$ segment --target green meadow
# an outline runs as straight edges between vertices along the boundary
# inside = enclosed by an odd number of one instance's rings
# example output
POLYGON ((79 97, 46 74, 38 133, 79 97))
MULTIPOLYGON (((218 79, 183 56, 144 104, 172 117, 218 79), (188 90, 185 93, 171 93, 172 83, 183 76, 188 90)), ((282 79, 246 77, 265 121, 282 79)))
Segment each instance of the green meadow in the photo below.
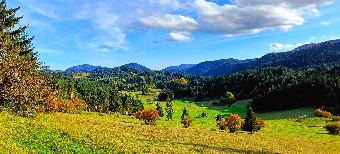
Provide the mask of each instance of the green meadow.
MULTIPOLYGON (((1 153, 340 153, 340 135, 329 135, 323 127, 330 119, 315 117, 313 115, 315 108, 306 108, 275 112, 263 113, 256 113, 258 117, 266 121, 266 127, 253 134, 246 132, 240 131, 233 133, 218 130, 215 119, 217 114, 227 117, 231 113, 238 113, 244 118, 246 111, 246 105, 250 100, 239 101, 230 107, 224 106, 211 106, 213 100, 202 102, 193 102, 189 99, 173 100, 174 115, 172 120, 169 121, 164 117, 157 122, 156 126, 149 126, 131 116, 126 116, 118 114, 107 114, 88 112, 77 114, 56 113, 52 114, 41 114, 34 119, 24 118, 12 115, 4 111, 0 113, 0 147, 1 153), (193 124, 188 128, 182 128, 180 121, 180 117, 185 106, 188 110, 190 115, 194 120, 193 124), (203 112, 207 113, 208 117, 202 118, 196 118, 203 112)), ((145 108, 155 108, 155 103, 145 102, 145 108)), ((165 102, 160 102, 164 109, 165 107, 165 102)), ((148 98, 142 97, 143 101, 148 98)))

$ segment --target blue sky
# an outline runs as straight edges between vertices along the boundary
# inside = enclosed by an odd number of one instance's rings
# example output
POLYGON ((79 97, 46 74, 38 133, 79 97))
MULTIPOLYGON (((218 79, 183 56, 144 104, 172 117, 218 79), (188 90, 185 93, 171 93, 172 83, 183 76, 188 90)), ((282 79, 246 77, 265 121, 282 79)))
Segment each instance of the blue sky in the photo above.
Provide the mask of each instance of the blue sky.
POLYGON ((245 59, 260 57, 271 52, 281 52, 291 50, 306 43, 316 43, 340 38, 340 2, 335 0, 215 0, 7 0, 8 7, 22 6, 17 15, 25 15, 20 24, 31 25, 27 32, 35 38, 33 45, 39 54, 40 61, 54 70, 64 70, 69 67, 82 64, 87 64, 114 67, 129 63, 138 63, 152 69, 158 70, 170 66, 185 64, 196 64, 201 62, 228 58, 245 59))

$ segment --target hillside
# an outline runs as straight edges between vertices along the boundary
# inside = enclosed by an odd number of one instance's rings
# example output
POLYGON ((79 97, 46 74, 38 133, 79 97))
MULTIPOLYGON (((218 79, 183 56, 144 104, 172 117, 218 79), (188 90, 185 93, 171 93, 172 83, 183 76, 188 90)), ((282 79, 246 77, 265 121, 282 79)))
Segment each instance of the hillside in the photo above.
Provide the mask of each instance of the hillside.
POLYGON ((135 68, 146 71, 150 70, 150 69, 142 65, 135 63, 131 63, 127 64, 121 66, 123 67, 130 67, 135 68))
POLYGON ((95 66, 87 64, 83 64, 83 65, 74 66, 69 68, 64 71, 67 72, 89 72, 99 69, 105 68, 107 67, 95 66))
MULTIPOLYGON (((189 114, 193 117, 204 111, 210 115, 205 118, 194 118, 194 124, 189 128, 181 128, 180 119, 182 108, 187 104, 182 101, 174 101, 175 115, 173 121, 168 121, 164 118, 158 121, 156 126, 152 126, 146 125, 132 117, 114 114, 102 114, 85 112, 82 114, 68 114, 64 113, 46 114, 42 114, 34 119, 25 118, 10 115, 6 112, 0 112, 0 150, 5 153, 120 153, 227 153, 309 153, 322 153, 334 154, 339 152, 340 135, 327 135, 325 129, 321 127, 327 123, 326 119, 314 117, 312 108, 262 114, 257 114, 266 121, 267 126, 254 134, 249 134, 246 132, 240 131, 236 133, 228 133, 228 131, 220 131, 216 126, 214 116, 219 113, 227 117, 228 112, 239 113, 239 106, 214 108, 198 106, 192 103, 188 104, 189 114)), ((154 104, 149 104, 149 108, 154 108, 154 104)), ((245 115, 245 110, 242 110, 241 114, 245 115)))
POLYGON ((195 66, 197 64, 182 64, 178 66, 170 66, 164 69, 162 69, 162 71, 169 72, 185 72, 189 69, 195 66))
POLYGON ((323 43, 304 45, 293 50, 292 51, 276 53, 270 53, 265 55, 260 58, 242 61, 243 60, 232 59, 211 61, 203 62, 187 70, 186 72, 192 74, 197 75, 212 76, 216 76, 238 72, 243 71, 248 69, 252 69, 260 67, 275 67, 279 66, 291 68, 296 69, 313 65, 332 63, 340 63, 340 40, 330 40, 332 41, 321 42, 323 43))

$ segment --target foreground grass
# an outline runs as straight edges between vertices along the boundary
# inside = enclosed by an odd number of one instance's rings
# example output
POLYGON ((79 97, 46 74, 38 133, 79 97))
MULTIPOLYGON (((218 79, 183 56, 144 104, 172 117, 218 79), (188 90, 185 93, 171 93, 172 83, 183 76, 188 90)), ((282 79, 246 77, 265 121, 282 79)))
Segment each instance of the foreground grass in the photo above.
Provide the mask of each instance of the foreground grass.
POLYGON ((92 113, 76 114, 68 114, 60 113, 41 115, 35 119, 28 119, 14 116, 2 111, 0 114, 0 149, 1 153, 340 153, 340 135, 328 135, 318 122, 325 122, 325 119, 305 116, 278 120, 266 120, 268 126, 260 131, 253 134, 249 134, 245 132, 239 132, 234 134, 200 126, 187 129, 176 126, 171 127, 164 125, 161 120, 156 126, 151 126, 145 125, 133 118, 124 116, 92 113))

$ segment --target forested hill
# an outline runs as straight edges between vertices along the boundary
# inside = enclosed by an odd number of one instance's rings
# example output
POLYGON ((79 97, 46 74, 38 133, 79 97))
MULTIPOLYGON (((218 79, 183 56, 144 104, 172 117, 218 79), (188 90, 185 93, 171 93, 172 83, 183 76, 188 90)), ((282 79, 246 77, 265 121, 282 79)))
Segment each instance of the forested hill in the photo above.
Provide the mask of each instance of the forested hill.
POLYGON ((185 72, 192 67, 196 65, 197 64, 182 64, 178 66, 171 66, 164 69, 161 71, 170 72, 185 72))
POLYGON ((83 65, 74 66, 69 68, 64 71, 67 72, 90 72, 95 70, 98 69, 106 68, 107 67, 95 66, 87 64, 83 64, 83 65))
POLYGON ((187 70, 186 72, 192 74, 196 75, 213 76, 218 76, 242 71, 255 68, 262 67, 275 67, 279 66, 291 68, 295 69, 304 67, 312 65, 325 64, 334 62, 336 63, 340 62, 340 40, 334 40, 315 44, 305 45, 297 48, 291 51, 286 52, 274 53, 270 53, 265 55, 260 58, 249 60, 226 59, 220 60, 203 62, 187 70))
POLYGON ((144 70, 150 70, 150 69, 142 65, 135 63, 131 63, 123 65, 123 67, 130 67, 139 69, 144 70))

